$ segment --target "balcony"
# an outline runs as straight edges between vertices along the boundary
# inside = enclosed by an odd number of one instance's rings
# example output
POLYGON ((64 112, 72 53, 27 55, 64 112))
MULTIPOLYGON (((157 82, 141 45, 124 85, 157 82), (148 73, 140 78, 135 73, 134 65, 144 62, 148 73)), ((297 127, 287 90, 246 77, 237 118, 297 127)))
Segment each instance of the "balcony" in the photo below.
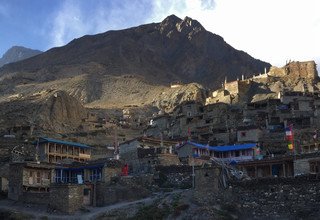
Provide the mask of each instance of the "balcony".
POLYGON ((92 155, 88 154, 79 153, 79 157, 85 159, 89 159, 92 157, 90 156, 92 155))

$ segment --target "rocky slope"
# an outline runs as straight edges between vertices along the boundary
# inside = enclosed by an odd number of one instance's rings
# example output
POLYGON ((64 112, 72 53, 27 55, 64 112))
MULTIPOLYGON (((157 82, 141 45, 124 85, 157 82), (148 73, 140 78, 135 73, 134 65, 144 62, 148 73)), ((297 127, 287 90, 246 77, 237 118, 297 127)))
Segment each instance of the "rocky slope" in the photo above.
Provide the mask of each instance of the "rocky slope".
MULTIPOLYGON (((222 37, 209 32, 198 22, 187 17, 183 20, 173 15, 166 18, 160 23, 154 23, 117 31, 109 31, 101 34, 81 37, 60 48, 53 48, 41 54, 31 58, 3 66, 0 70, 0 103, 3 109, 7 108, 15 114, 8 114, 4 111, 3 120, 7 126, 14 124, 17 116, 23 120, 31 120, 33 111, 23 111, 36 103, 43 103, 43 97, 34 94, 46 94, 50 91, 64 91, 66 95, 70 95, 75 98, 86 107, 107 109, 114 108, 122 108, 130 106, 153 106, 168 112, 179 104, 187 100, 205 101, 207 91, 197 82, 209 87, 219 86, 226 75, 229 79, 233 79, 242 74, 260 72, 270 64, 255 59, 246 53, 233 48, 224 41, 222 37), (180 86, 171 89, 170 83, 180 81, 180 86)), ((71 124, 67 110, 63 108, 63 104, 55 103, 60 107, 54 108, 47 105, 41 116, 47 129, 56 125, 57 131, 67 128, 63 124, 71 124), (62 113, 59 117, 53 115, 62 113), (64 112, 55 112, 59 109, 64 112)), ((80 112, 74 112, 73 115, 80 112)))
POLYGON ((36 50, 31 49, 20 46, 12 46, 0 59, 0 67, 4 66, 3 65, 19 61, 32 57, 41 53, 42 53, 42 51, 36 50))

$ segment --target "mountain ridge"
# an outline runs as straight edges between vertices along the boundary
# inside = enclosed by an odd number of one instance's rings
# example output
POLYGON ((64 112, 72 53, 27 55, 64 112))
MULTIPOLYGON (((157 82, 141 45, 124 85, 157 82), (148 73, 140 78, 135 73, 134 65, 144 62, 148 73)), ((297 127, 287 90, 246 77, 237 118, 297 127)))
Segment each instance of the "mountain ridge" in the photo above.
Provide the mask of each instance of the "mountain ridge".
MULTIPOLYGON (((265 67, 268 68, 272 65, 253 58, 245 52, 235 49, 225 42, 222 37, 207 31, 199 22, 188 17, 183 20, 173 15, 171 15, 159 23, 144 24, 139 26, 117 31, 109 31, 95 35, 86 35, 80 38, 73 40, 63 47, 53 48, 34 58, 7 65, 0 69, 0 75, 12 72, 27 72, 34 73, 45 72, 61 77, 65 77, 65 72, 63 68, 72 66, 79 67, 77 73, 70 73, 72 76, 82 74, 84 66, 94 64, 101 67, 98 74, 117 75, 138 75, 144 77, 150 82, 157 82, 162 84, 166 84, 172 81, 181 81, 185 83, 197 82, 209 87, 214 87, 221 84, 225 76, 233 80, 243 74, 262 72, 265 67)), ((95 69, 85 70, 89 74, 97 74, 95 69)))

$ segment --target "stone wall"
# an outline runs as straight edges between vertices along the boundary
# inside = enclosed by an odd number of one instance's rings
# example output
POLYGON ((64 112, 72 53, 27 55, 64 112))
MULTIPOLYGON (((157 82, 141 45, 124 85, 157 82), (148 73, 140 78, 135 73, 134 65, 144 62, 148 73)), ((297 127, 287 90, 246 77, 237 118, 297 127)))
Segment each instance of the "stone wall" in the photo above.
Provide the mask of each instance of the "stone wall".
POLYGON ((177 155, 173 154, 159 154, 158 157, 159 164, 164 165, 162 166, 178 165, 180 164, 180 161, 177 155))
POLYGON ((210 191, 218 192, 219 188, 219 182, 220 168, 216 167, 208 167, 206 168, 201 168, 195 169, 195 191, 206 191, 208 186, 210 186, 210 191))
POLYGON ((226 90, 230 92, 230 94, 238 94, 239 92, 239 81, 232 81, 234 82, 229 82, 225 83, 224 88, 226 90))
POLYGON ((311 159, 309 158, 303 158, 305 159, 300 159, 294 160, 294 173, 295 175, 308 174, 310 173, 310 169, 309 162, 307 162, 311 159))
POLYGON ((131 201, 141 199, 150 195, 150 192, 145 185, 152 185, 148 180, 149 178, 144 179, 140 178, 128 177, 120 177, 126 179, 120 180, 117 184, 111 185, 99 181, 96 185, 96 206, 104 206, 114 204, 118 202, 131 201))
POLYGON ((192 167, 187 165, 181 165, 175 166, 177 165, 173 165, 169 166, 156 166, 156 169, 157 175, 155 175, 155 182, 161 187, 165 187, 184 188, 191 188, 192 184, 192 167))
POLYGON ((104 167, 103 172, 103 181, 108 183, 109 182, 110 182, 113 177, 115 177, 120 176, 122 169, 121 167, 117 168, 104 167))
POLYGON ((16 164, 10 164, 9 171, 10 175, 9 176, 9 183, 8 188, 9 186, 8 194, 8 198, 13 200, 18 201, 23 192, 22 188, 23 178, 22 180, 23 172, 23 164, 18 164, 18 163, 16 164))
POLYGON ((42 204, 48 205, 49 203, 50 193, 48 192, 23 192, 23 193, 21 197, 21 201, 25 202, 25 203, 42 204))
POLYGON ((232 194, 234 198, 233 202, 239 205, 239 211, 242 219, 264 219, 268 218, 275 219, 317 219, 320 213, 319 209, 320 205, 320 180, 314 179, 310 179, 304 176, 305 177, 293 178, 272 178, 256 180, 247 182, 243 182, 232 187, 232 194))
MULTIPOLYGON (((232 182, 228 189, 221 189, 217 192, 210 182, 202 181, 202 186, 196 188, 193 199, 201 206, 202 210, 200 215, 213 213, 217 212, 228 216, 232 219, 319 219, 320 213, 319 209, 320 205, 320 179, 316 179, 309 176, 301 176, 293 178, 270 178, 256 179, 248 181, 232 182)), ((204 169, 199 171, 205 174, 206 170, 204 169)), ((210 177, 206 177, 211 181, 210 177)))
POLYGON ((52 184, 50 188, 50 199, 49 208, 54 209, 64 213, 72 214, 73 213, 81 208, 83 204, 83 195, 84 185, 74 184, 52 184))

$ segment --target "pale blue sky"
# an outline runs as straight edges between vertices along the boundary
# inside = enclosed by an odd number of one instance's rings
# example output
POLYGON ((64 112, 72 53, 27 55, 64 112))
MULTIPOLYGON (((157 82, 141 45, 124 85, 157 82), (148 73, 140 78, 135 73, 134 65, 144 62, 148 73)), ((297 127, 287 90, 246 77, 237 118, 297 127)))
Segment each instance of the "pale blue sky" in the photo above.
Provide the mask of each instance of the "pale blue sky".
POLYGON ((44 51, 52 47, 64 45, 73 39, 78 38, 86 34, 93 34, 130 27, 152 22, 159 22, 169 15, 174 14, 181 18, 188 16, 199 21, 206 29, 223 37, 225 41, 237 49, 245 51, 256 58, 269 62, 274 65, 281 66, 289 59, 298 61, 315 60, 320 64, 320 13, 318 13, 320 6, 320 0, 181 0, 0 0, 0 58, 6 50, 15 45, 23 46, 44 51))

